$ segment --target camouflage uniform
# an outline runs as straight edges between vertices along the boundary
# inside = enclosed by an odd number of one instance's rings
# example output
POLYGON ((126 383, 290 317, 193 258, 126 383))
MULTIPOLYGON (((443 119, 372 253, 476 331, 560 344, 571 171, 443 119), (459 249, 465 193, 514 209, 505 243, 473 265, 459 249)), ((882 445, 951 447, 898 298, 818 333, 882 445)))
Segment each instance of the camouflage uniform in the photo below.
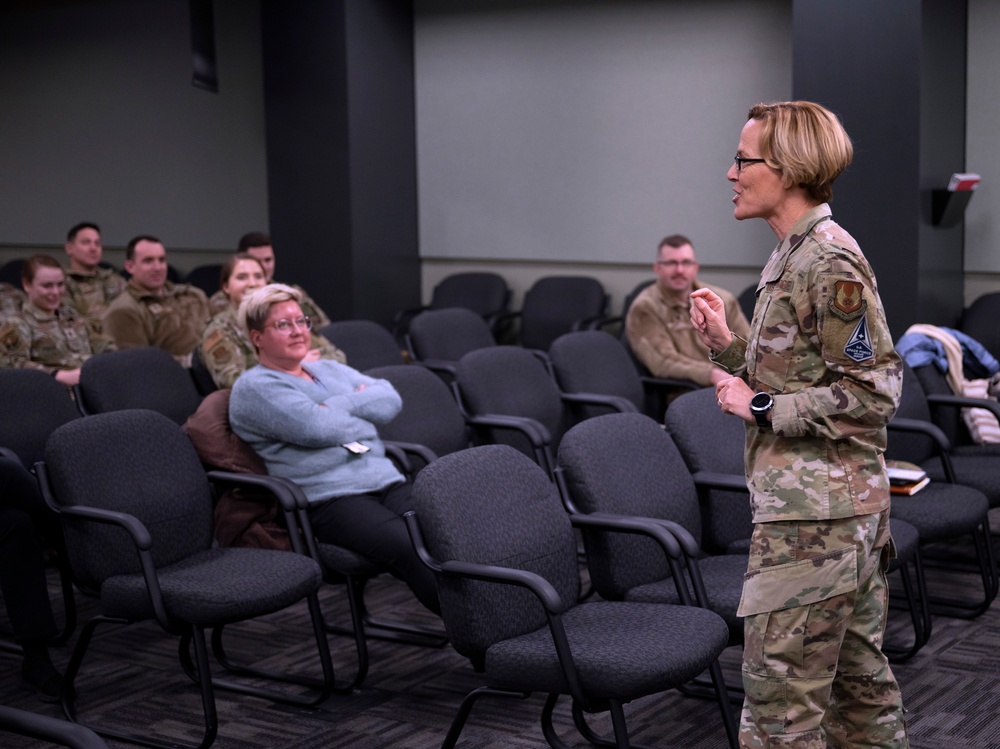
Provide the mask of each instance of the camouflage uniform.
POLYGON ((26 299, 26 294, 20 289, 6 282, 0 282, 0 314, 15 313, 20 311, 22 306, 26 299))
MULTIPOLYGON (((314 331, 329 324, 330 320, 323 310, 311 299, 301 286, 291 284, 291 287, 299 292, 302 298, 300 306, 304 314, 312 320, 314 331)), ((210 311, 213 316, 228 309, 230 305, 230 301, 227 295, 220 289, 209 298, 210 311)))
MULTIPOLYGON (((202 339, 200 354, 202 360, 219 389, 230 387, 242 373, 258 363, 257 354, 247 334, 237 321, 236 312, 231 305, 215 315, 206 329, 202 339)), ((311 336, 311 348, 320 348, 321 358, 334 360, 346 365, 346 355, 314 330, 311 336)))
POLYGON ((115 349, 112 339, 93 331, 86 319, 70 307, 64 306, 54 313, 44 311, 27 301, 19 314, 11 314, 0 320, 0 367, 37 369, 52 374, 60 370, 71 370, 79 368, 92 355, 115 349))
MULTIPOLYGON (((712 384, 711 375, 716 366, 710 360, 708 347, 702 342, 690 319, 690 297, 688 292, 678 293, 654 283, 639 294, 630 306, 626 319, 625 328, 630 347, 637 357, 654 376, 691 380, 704 387, 712 384)), ((749 325, 732 293, 720 288, 694 282, 693 289, 709 288, 724 301, 727 319, 733 332, 742 336, 747 336, 749 325)))
POLYGON ((187 284, 164 283, 162 296, 155 295, 129 281, 125 292, 110 303, 102 318, 103 330, 115 340, 119 348, 132 348, 148 346, 157 346, 166 350, 185 366, 190 366, 192 353, 199 342, 209 319, 207 298, 201 290, 187 284))
POLYGON ((99 267, 92 273, 70 270, 66 271, 66 296, 68 304, 74 308, 82 315, 95 321, 99 329, 101 317, 110 302, 124 292, 128 283, 115 269, 99 267))
POLYGON ((807 212, 772 254, 762 274, 749 342, 738 338, 714 359, 731 372, 744 374, 752 390, 774 394, 771 428, 747 427, 746 470, 755 527, 739 613, 745 617, 744 684, 746 692, 740 734, 741 746, 822 749, 828 746, 908 747, 900 692, 880 647, 887 608, 885 573, 891 547, 888 530, 889 490, 883 457, 887 425, 901 395, 902 369, 885 320, 873 273, 853 238, 831 220, 829 206, 823 204, 807 212))

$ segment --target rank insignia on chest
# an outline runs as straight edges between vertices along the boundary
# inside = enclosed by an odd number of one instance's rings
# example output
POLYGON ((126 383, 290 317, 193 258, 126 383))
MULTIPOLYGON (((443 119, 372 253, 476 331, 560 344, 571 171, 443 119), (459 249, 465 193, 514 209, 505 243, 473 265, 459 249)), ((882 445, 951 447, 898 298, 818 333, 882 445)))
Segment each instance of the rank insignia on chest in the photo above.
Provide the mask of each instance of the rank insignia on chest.
POLYGON ((849 358, 859 363, 873 357, 875 353, 870 340, 867 317, 862 317, 845 345, 844 352, 849 358))
POLYGON ((829 308, 831 312, 841 319, 847 321, 853 320, 864 315, 867 305, 863 298, 863 287, 861 283, 854 281, 836 281, 834 289, 834 294, 829 302, 829 308))

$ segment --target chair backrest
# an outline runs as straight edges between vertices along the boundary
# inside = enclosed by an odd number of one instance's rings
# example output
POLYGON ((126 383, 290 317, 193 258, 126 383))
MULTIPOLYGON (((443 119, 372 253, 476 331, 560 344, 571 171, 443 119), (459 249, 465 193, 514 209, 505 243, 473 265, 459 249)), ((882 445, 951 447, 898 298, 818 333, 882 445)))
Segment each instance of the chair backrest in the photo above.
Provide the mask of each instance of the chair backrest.
POLYGON ((1000 360, 1000 292, 993 292, 979 296, 963 313, 960 326, 961 331, 983 344, 992 355, 1000 360))
MULTIPOLYGON (((914 369, 903 361, 903 380, 902 395, 894 417, 919 420, 933 423, 931 410, 927 400, 926 393, 914 369)), ((930 438, 914 433, 890 430, 885 457, 919 464, 933 456, 935 448, 930 438)))
POLYGON ((206 264, 195 267, 188 273, 184 279, 185 283, 193 285, 203 291, 206 295, 210 297, 220 289, 221 264, 206 264))
POLYGON ((23 369, 0 370, 0 395, 3 415, 0 419, 0 446, 13 450, 28 469, 42 456, 47 439, 56 428, 79 417, 80 413, 74 404, 68 389, 48 374, 39 370, 23 369))
POLYGON ((357 370, 362 371, 377 367, 404 363, 400 347, 391 333, 385 328, 374 321, 364 320, 346 320, 332 322, 318 331, 335 346, 345 352, 348 365, 357 370))
POLYGON ((608 297, 601 283, 592 277, 578 276, 550 276, 538 279, 525 294, 521 312, 520 342, 524 347, 546 351, 554 340, 562 334, 579 328, 587 322, 606 315, 608 297))
MULTIPOLYGON (((152 557, 157 566, 169 564, 211 547, 213 500, 206 474, 192 444, 178 425, 165 416, 150 410, 134 409, 95 415, 67 423, 52 433, 43 455, 50 493, 58 506, 82 505, 130 514, 143 523, 152 536, 152 557)), ((84 586, 95 590, 110 576, 141 571, 134 545, 119 528, 89 523, 84 527, 64 522, 64 533, 73 573, 84 586)))
POLYGON ((498 274, 490 272, 463 272, 450 275, 443 279, 433 288, 430 309, 441 309, 459 307, 473 311, 483 318, 507 312, 511 293, 504 278, 498 274))
MULTIPOLYGON (((567 417, 557 386, 543 363, 528 350, 513 346, 495 346, 470 352, 461 358, 457 364, 455 384, 466 412, 471 416, 491 414, 531 418, 543 425, 551 437, 550 449, 555 450, 567 425, 567 417)), ((505 430, 495 430, 486 441, 511 445, 527 455, 534 456, 533 450, 524 438, 505 430)), ((484 431, 478 430, 481 440, 484 431)))
POLYGON ((156 347, 145 347, 105 353, 88 359, 82 367, 77 391, 81 407, 88 415, 126 409, 143 408, 157 411, 181 425, 197 409, 201 399, 190 372, 164 350, 156 347))
POLYGON ((20 290, 21 287, 23 259, 13 259, 0 266, 0 282, 6 282, 20 290))
POLYGON ((219 389, 214 380, 202 357, 200 345, 193 350, 190 373, 193 381, 198 392, 203 397, 219 389))
MULTIPOLYGON (((683 394, 674 400, 666 411, 665 424, 691 473, 700 471, 741 476, 745 476, 745 451, 746 431, 745 422, 735 416, 723 413, 718 407, 714 388, 705 388, 683 394)), ((723 553, 733 542, 751 538, 752 522, 747 493, 711 489, 702 492, 701 506, 702 516, 702 546, 710 553, 723 553)))
MULTIPOLYGON (((623 397, 633 403, 640 412, 645 411, 645 394, 640 376, 627 351, 615 337, 603 331, 577 331, 563 334, 553 342, 548 351, 558 386, 566 393, 593 393, 623 397)), ((589 417, 597 414, 601 411, 594 407, 585 407, 585 415, 589 417)))
POLYGON ((738 296, 738 303, 742 312, 748 321, 752 319, 757 299, 757 288, 758 284, 754 283, 744 289, 738 296))
MULTIPOLYGON (((576 560, 576 545, 570 522, 554 487, 544 472, 528 459, 507 446, 493 445, 465 450, 440 458, 418 474, 412 492, 413 505, 429 552, 440 561, 454 560, 526 570, 542 576, 553 585, 567 608, 575 604, 581 588, 576 560)), ((450 641, 457 651, 481 664, 484 651, 493 643, 543 627, 546 620, 542 608, 529 592, 516 587, 439 577, 439 589, 442 614, 450 641)))
MULTIPOLYGON (((566 433, 560 446, 558 460, 571 501, 582 513, 598 512, 670 520, 686 528, 697 541, 701 535, 701 522, 697 492, 688 469, 670 436, 651 418, 640 414, 622 413, 597 417, 577 424, 566 433)), ((617 533, 584 533, 589 569, 594 588, 604 598, 619 600, 633 587, 663 579, 670 574, 664 554, 652 539, 617 533)))
POLYGON ((456 363, 464 354, 477 349, 494 346, 496 342, 485 319, 472 310, 459 307, 432 309, 416 315, 410 323, 407 335, 411 353, 416 360, 436 360, 456 363))
POLYGON ((390 422, 379 427, 378 431, 382 439, 416 443, 428 447, 439 457, 469 447, 469 437, 464 419, 449 388, 437 375, 420 366, 402 364, 370 369, 365 373, 369 376, 388 380, 401 396, 403 406, 399 414, 390 422))

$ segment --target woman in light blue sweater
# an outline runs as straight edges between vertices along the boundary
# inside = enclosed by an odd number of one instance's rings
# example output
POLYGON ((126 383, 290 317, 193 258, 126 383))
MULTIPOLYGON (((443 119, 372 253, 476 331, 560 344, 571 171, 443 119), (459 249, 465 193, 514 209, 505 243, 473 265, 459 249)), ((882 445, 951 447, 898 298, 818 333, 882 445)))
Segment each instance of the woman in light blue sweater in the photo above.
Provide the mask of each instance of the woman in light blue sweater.
POLYGON ((333 360, 321 360, 302 365, 310 345, 310 321, 302 314, 297 290, 281 284, 271 284, 244 297, 238 315, 258 353, 260 364, 241 375, 232 388, 229 417, 233 431, 262 456, 270 474, 291 479, 301 486, 310 502, 309 518, 317 538, 355 551, 382 564, 407 583, 427 609, 439 611, 433 574, 421 563, 413 549, 400 513, 407 509, 410 485, 386 456, 375 426, 392 420, 401 409, 401 398, 388 381, 371 378, 333 360))

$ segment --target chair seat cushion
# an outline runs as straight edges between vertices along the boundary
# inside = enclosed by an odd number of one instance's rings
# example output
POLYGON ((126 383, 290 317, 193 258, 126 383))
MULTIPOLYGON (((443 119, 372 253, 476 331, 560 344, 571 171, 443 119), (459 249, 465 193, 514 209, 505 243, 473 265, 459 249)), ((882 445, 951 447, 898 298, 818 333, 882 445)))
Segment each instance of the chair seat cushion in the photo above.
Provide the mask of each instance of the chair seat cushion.
MULTIPOLYGON (((980 455, 964 453, 951 456, 951 462, 955 472, 956 480, 959 484, 973 488, 986 495, 990 507, 1000 507, 1000 463, 986 455, 980 455)), ((944 482, 945 475, 939 458, 934 458, 920 464, 933 480, 944 482)))
POLYGON ((327 543, 317 542, 317 548, 324 570, 329 573, 343 575, 372 577, 385 570, 383 566, 347 548, 327 543))
MULTIPOLYGON (((578 605, 564 614, 562 620, 583 688, 594 698, 627 700, 662 691, 687 682, 708 668, 726 646, 729 636, 727 625, 718 615, 705 609, 657 604, 600 601, 578 605)), ((486 650, 485 677, 491 688, 566 694, 569 689, 559 664, 549 627, 545 626, 530 633, 496 643, 486 650)))
MULTIPOLYGON (((726 622, 735 641, 743 641, 743 618, 736 616, 742 592, 744 576, 748 567, 748 555, 720 555, 704 557, 698 560, 699 569, 708 595, 707 608, 720 615, 726 622)), ((673 578, 665 579, 633 588, 626 595, 626 601, 637 602, 681 604, 680 598, 673 578)))
MULTIPOLYGON (((319 565, 311 558, 290 552, 244 548, 209 549, 175 564, 158 569, 157 575, 167 613, 178 620, 208 627, 255 617, 282 609, 316 591, 322 581, 319 565)), ((142 574, 112 576, 106 579, 100 592, 105 614, 135 620, 152 618, 154 613, 142 574)))
POLYGON ((892 520, 903 520, 916 528, 922 543, 951 538, 973 532, 986 518, 989 507, 987 499, 982 492, 965 486, 933 481, 913 496, 897 495, 893 497, 890 515, 892 520))

